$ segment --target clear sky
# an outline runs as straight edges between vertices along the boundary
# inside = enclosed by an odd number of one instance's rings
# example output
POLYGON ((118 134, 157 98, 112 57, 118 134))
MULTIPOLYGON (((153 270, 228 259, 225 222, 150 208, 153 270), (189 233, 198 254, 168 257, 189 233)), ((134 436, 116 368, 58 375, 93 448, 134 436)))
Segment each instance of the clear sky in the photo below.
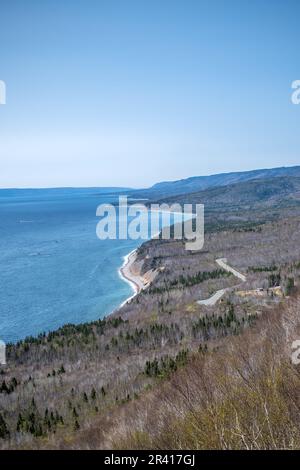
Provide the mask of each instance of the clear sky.
POLYGON ((96 0, 0 0, 0 79, 7 83, 7 104, 0 107, 0 187, 89 186, 121 186, 144 187, 159 181, 229 171, 299 164, 300 106, 291 104, 291 82, 300 78, 299 50, 300 38, 300 2, 296 0, 177 0, 96 0))

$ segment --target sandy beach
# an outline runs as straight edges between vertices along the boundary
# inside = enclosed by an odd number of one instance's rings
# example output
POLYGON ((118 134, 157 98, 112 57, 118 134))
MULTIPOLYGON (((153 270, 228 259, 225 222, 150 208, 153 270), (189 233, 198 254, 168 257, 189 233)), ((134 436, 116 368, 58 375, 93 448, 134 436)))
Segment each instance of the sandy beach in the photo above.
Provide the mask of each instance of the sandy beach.
MULTIPOLYGON (((134 290, 134 294, 125 300, 121 305, 121 307, 138 294, 139 292, 150 284, 158 273, 158 270, 150 270, 143 274, 141 274, 144 260, 137 261, 137 248, 128 254, 124 258, 124 262, 122 266, 119 270, 119 274, 122 279, 126 282, 131 285, 132 289, 134 290)), ((185 214, 185 215, 181 212, 177 212, 158 209, 151 209, 150 212, 158 213, 162 213, 173 214, 173 216, 179 215, 184 218, 188 215, 189 216, 194 217, 194 214, 185 214)), ((161 228, 160 230, 151 236, 152 239, 158 238, 161 232, 161 228)))
POLYGON ((137 252, 138 251, 134 250, 124 257, 124 262, 122 266, 119 271, 121 276, 125 281, 129 283, 135 292, 135 293, 139 293, 144 286, 142 279, 138 272, 137 267, 135 267, 135 264, 137 256, 137 252))
POLYGON ((122 306, 137 295, 140 291, 149 285, 153 280, 157 273, 157 270, 148 270, 145 274, 141 274, 143 260, 137 261, 137 250, 134 250, 124 257, 124 262, 122 266, 119 270, 119 275, 125 282, 129 283, 134 291, 134 294, 125 300, 121 305, 122 306))

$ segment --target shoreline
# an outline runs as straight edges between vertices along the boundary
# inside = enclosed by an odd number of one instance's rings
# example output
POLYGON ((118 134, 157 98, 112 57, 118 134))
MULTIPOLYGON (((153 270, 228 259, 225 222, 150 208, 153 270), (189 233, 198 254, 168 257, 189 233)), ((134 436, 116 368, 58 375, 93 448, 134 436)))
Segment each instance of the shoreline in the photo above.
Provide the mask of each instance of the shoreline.
POLYGON ((131 273, 131 269, 130 269, 136 258, 137 250, 138 249, 133 250, 123 257, 123 262, 122 266, 118 269, 118 273, 121 279, 125 282, 130 285, 134 292, 133 294, 123 301, 117 309, 117 310, 122 307, 129 301, 135 297, 140 291, 141 289, 139 285, 136 281, 135 276, 131 273))
POLYGON ((134 292, 133 294, 123 301, 117 309, 118 310, 131 300, 137 295, 146 287, 152 282, 157 272, 152 270, 148 271, 144 274, 140 273, 144 260, 137 261, 137 253, 138 247, 123 257, 124 261, 122 265, 118 270, 118 273, 121 279, 131 286, 134 292))
MULTIPOLYGON (((120 309, 140 293, 143 289, 151 284, 158 271, 149 270, 145 275, 140 275, 137 273, 133 273, 131 269, 136 260, 138 246, 123 257, 123 264, 118 268, 118 272, 120 279, 130 285, 133 291, 133 294, 129 296, 116 307, 111 310, 103 316, 98 316, 94 320, 90 320, 75 322, 75 324, 83 324, 95 321, 100 318, 106 318, 117 313, 120 309)), ((43 330, 39 333, 34 333, 32 337, 36 338, 42 333, 48 334, 65 326, 65 322, 56 328, 43 330)), ((140 246, 152 239, 157 239, 162 230, 160 230, 149 238, 149 240, 144 240, 140 246)), ((26 339, 28 335, 8 342, 7 344, 15 344, 26 339)), ((169 212, 170 211, 153 210, 153 212, 162 212, 181 215, 181 213, 169 212)))
MULTIPOLYGON (((127 302, 131 300, 147 285, 153 281, 151 280, 147 282, 142 276, 133 273, 131 269, 135 262, 138 248, 136 248, 123 257, 123 262, 122 266, 118 269, 118 273, 121 279, 132 287, 134 294, 130 296, 122 302, 118 308, 111 313, 114 313, 124 306, 127 302)), ((184 213, 157 209, 152 209, 149 211, 154 212, 162 213, 177 215, 184 216, 184 213)), ((156 233, 151 235, 149 240, 158 238, 161 232, 161 229, 156 233)), ((193 219, 195 216, 195 214, 191 213, 187 215, 191 215, 193 219)))

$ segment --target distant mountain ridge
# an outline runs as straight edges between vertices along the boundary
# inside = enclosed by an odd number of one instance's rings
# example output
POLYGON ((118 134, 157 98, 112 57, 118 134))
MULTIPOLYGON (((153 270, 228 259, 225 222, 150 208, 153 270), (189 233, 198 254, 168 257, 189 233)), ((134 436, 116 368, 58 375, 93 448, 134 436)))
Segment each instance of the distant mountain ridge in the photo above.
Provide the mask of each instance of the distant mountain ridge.
POLYGON ((202 203, 208 205, 208 207, 216 209, 223 209, 228 206, 233 207, 252 207, 282 205, 288 202, 296 202, 300 203, 300 177, 292 177, 287 176, 283 177, 276 177, 265 179, 258 179, 240 182, 223 186, 214 187, 203 190, 175 196, 162 199, 169 203, 202 203))
POLYGON ((161 197, 193 193, 216 187, 221 187, 253 180, 277 178, 278 177, 300 177, 300 166, 294 166, 292 167, 283 167, 267 169, 262 169, 239 172, 221 173, 208 176, 196 176, 187 178, 182 180, 161 182, 155 184, 150 188, 143 190, 138 190, 139 195, 152 198, 155 197, 161 197))

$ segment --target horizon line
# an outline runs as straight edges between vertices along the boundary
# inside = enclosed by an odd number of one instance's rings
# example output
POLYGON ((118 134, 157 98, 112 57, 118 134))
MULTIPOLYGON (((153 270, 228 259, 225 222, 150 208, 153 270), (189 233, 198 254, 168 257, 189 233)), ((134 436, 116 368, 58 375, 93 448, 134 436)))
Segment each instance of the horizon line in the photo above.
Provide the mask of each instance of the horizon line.
POLYGON ((158 184, 173 183, 190 179, 195 178, 207 177, 205 178, 221 175, 237 174, 246 173, 259 171, 276 170, 291 168, 300 168, 300 165, 282 165, 284 166, 272 167, 257 168, 246 170, 240 170, 224 172, 216 173, 212 173, 204 175, 194 175, 179 179, 158 181, 152 184, 151 186, 143 187, 114 186, 93 186, 95 185, 87 186, 67 186, 42 186, 32 187, 34 186, 16 187, 11 186, 9 187, 0 187, 0 190, 41 190, 72 189, 107 189, 130 190, 145 190, 150 189, 154 186, 158 184))

